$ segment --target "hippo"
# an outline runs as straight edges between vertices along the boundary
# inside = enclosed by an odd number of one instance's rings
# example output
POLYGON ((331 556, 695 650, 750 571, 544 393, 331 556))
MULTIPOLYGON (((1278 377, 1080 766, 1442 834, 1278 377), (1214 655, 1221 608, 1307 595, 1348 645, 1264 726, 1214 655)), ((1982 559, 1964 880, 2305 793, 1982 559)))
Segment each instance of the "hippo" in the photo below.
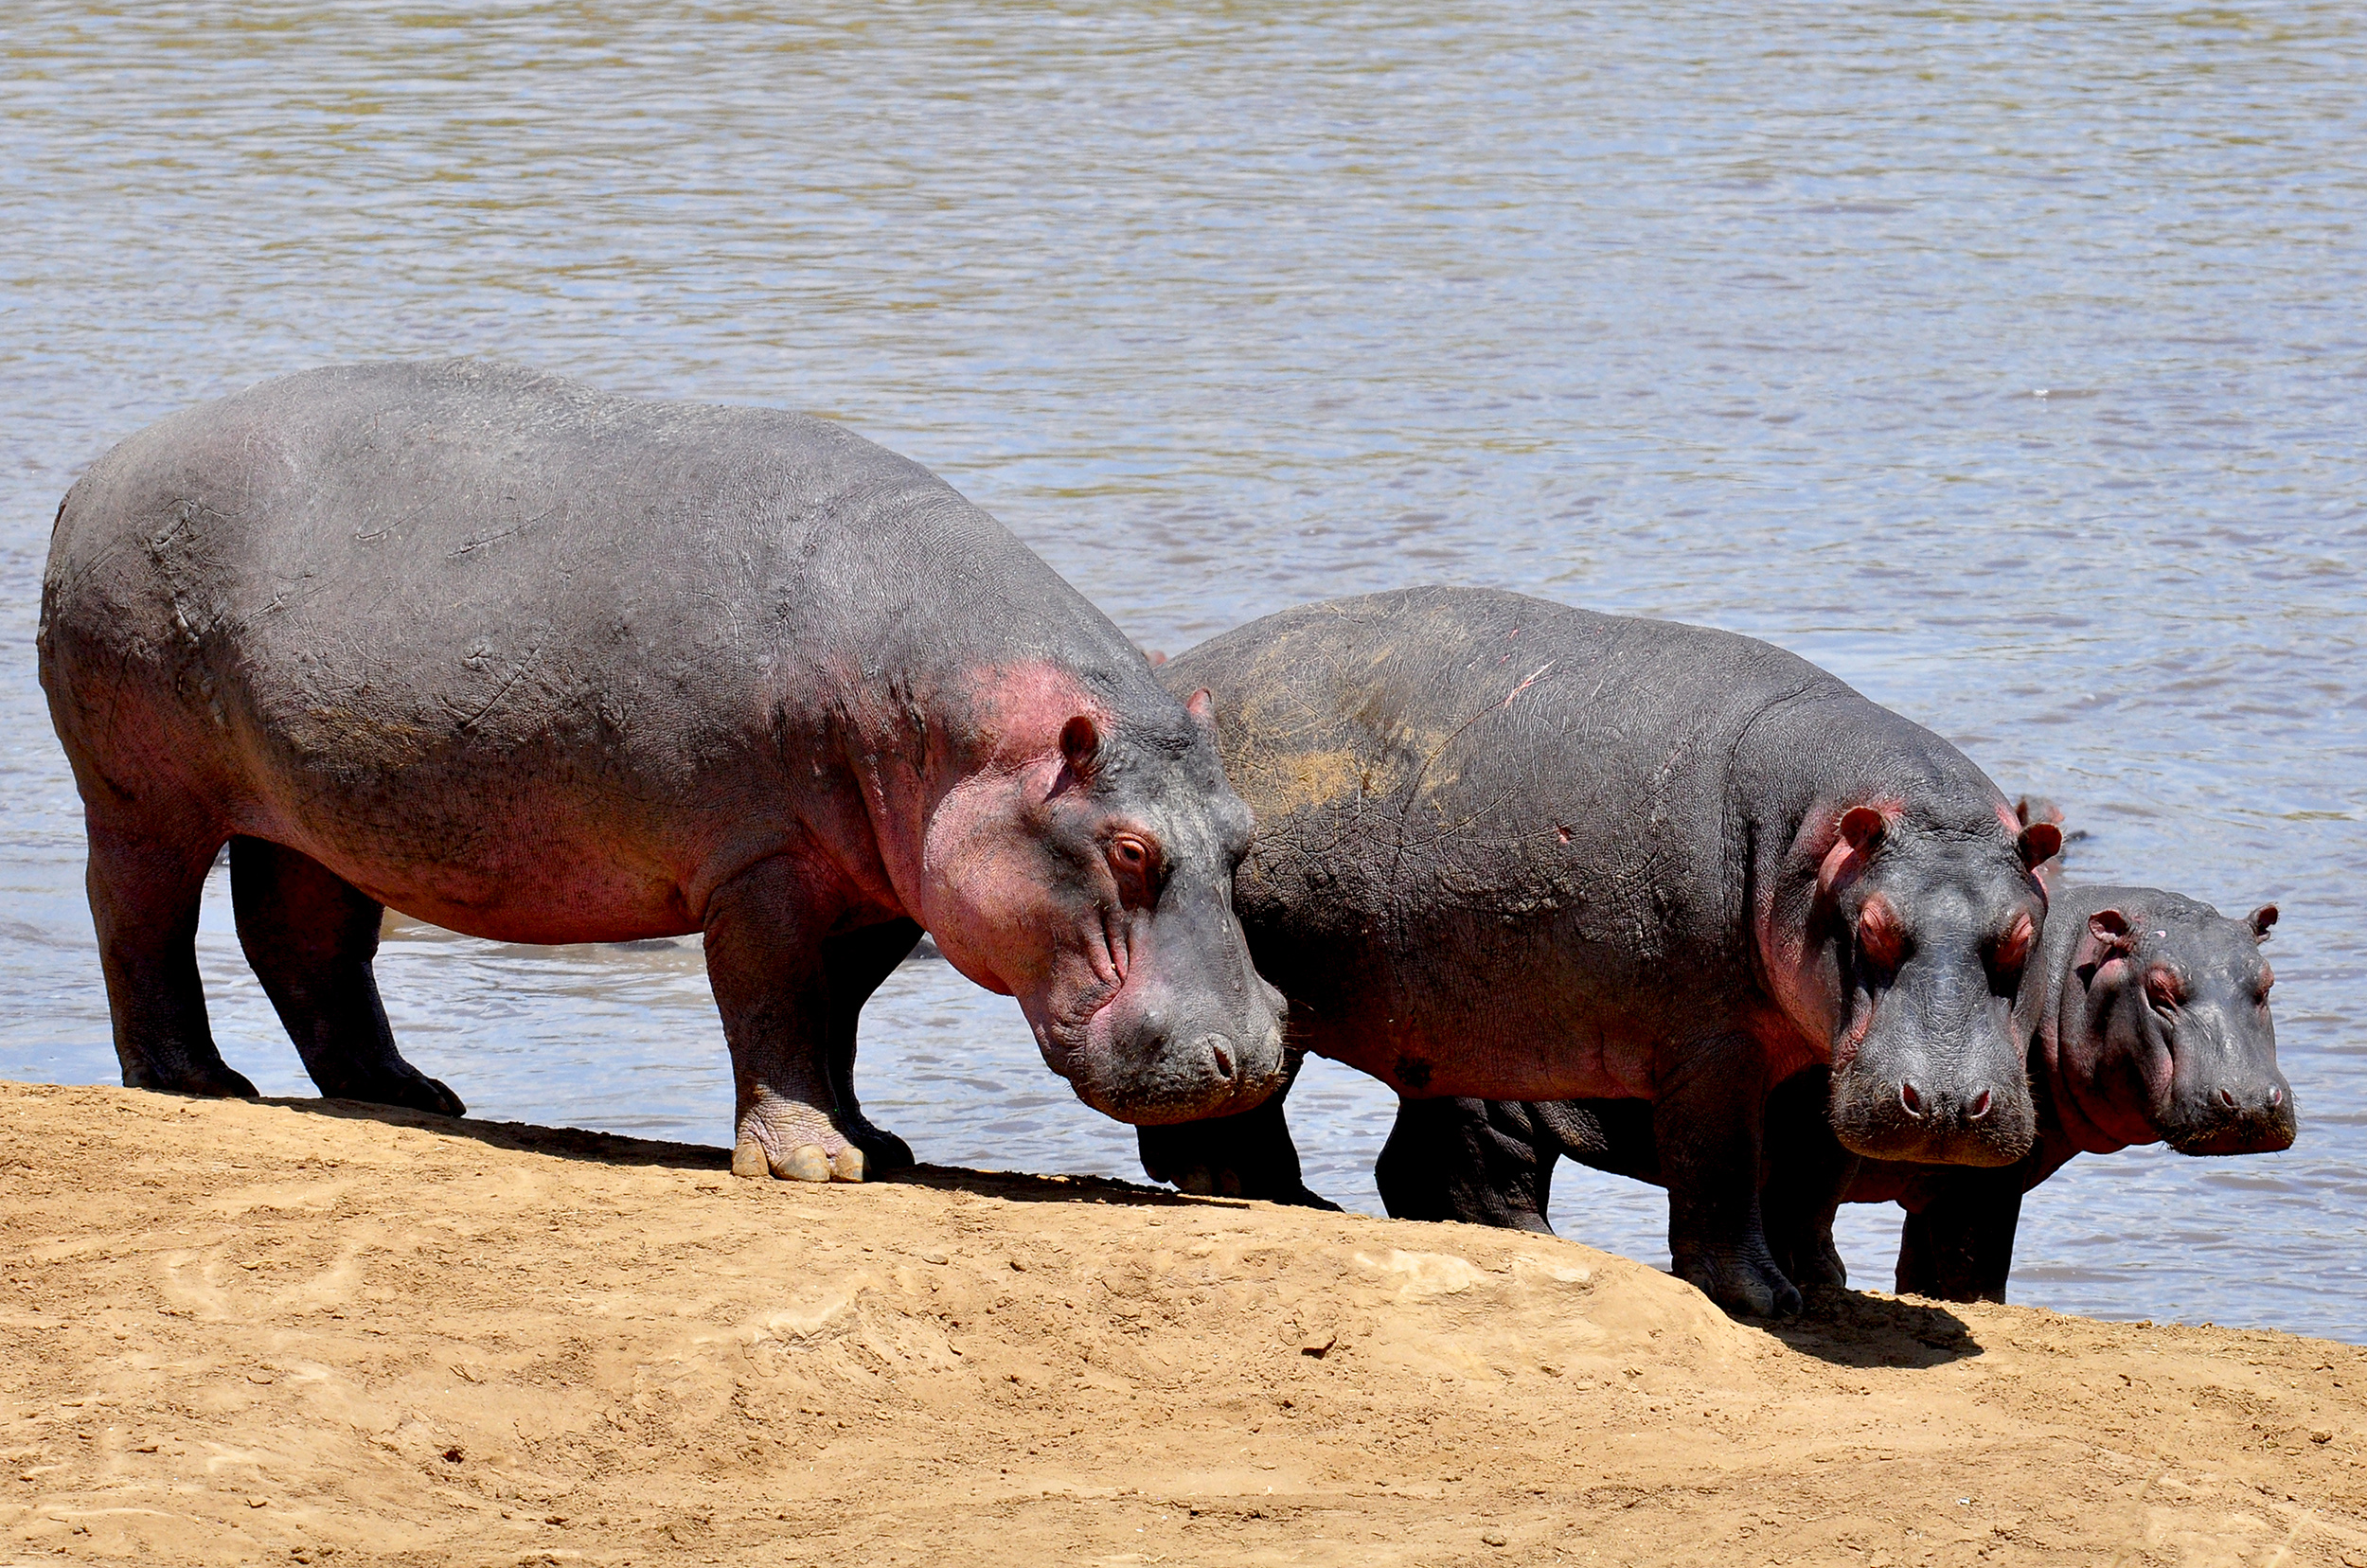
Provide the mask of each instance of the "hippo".
MULTIPOLYGON (((1895 1279, 1898 1292, 1957 1301, 2004 1300, 2021 1198, 2076 1156, 2161 1142, 2192 1156, 2271 1152, 2289 1148, 2297 1135, 2294 1098, 2277 1065, 2269 997, 2274 975, 2258 952, 2279 914, 2266 903, 2240 921, 2176 893, 2143 886, 2057 886, 2038 959, 2026 970, 2018 1017, 2025 1030, 2040 1132, 2030 1153, 2011 1167, 1972 1168, 1856 1159, 1837 1142, 1825 1114, 1824 1068, 1812 1067, 1778 1087, 1768 1101, 1765 1223, 1772 1253, 1796 1283, 1845 1285, 1847 1274, 1831 1239, 1838 1203, 1897 1203, 1907 1211, 1895 1279)), ((1564 1154, 1594 1167, 1654 1183, 1662 1179, 1651 1123, 1625 1100, 1522 1104, 1469 1099, 1406 1101, 1375 1171, 1390 1214, 1545 1231, 1552 1165, 1564 1154)))
MULTIPOLYGON (((1361 1068, 1407 1096, 1646 1100, 1671 1197, 1670 1239, 1678 1272, 1735 1312, 1794 1313, 1802 1298, 1770 1254, 1757 1209, 1760 1114, 1769 1089, 1809 1064, 1828 1064, 1831 1122, 1849 1148, 1879 1158, 2011 1167, 2030 1150, 2037 1125, 2009 1009, 2045 908, 2032 867, 2056 852, 2058 828, 2020 824, 1995 785, 1954 747, 1790 653, 1733 633, 1577 610, 1508 592, 1430 587, 1301 606, 1226 633, 1159 667, 1168 689, 1211 691, 1224 767, 1258 820, 1234 895, 1256 966, 1290 999, 1290 1044, 1361 1068)), ((1146 1170, 1199 1188, 1289 1199, 1303 1194, 1279 1097, 1239 1117, 1142 1131, 1146 1170)))
POLYGON ((294 374, 172 416, 107 452, 65 495, 53 530, 38 636, 41 679, 87 812, 90 899, 124 1083, 198 1095, 252 1096, 212 1042, 191 947, 202 885, 225 842, 240 944, 323 1092, 458 1115, 460 1099, 397 1053, 371 971, 383 906, 474 936, 529 944, 701 935, 736 1078, 735 1171, 844 1182, 912 1161, 908 1147, 863 1117, 851 1080, 855 1013, 924 933, 966 977, 1018 999, 1045 1060, 1089 1106, 1132 1122, 1199 1116, 1252 1106, 1281 1080, 1281 997, 1254 973, 1229 894, 1252 819, 1222 775, 1206 694, 1170 695, 1118 630, 1001 525, 922 468, 816 418, 758 408, 637 401, 512 366, 468 361, 338 365, 294 374))

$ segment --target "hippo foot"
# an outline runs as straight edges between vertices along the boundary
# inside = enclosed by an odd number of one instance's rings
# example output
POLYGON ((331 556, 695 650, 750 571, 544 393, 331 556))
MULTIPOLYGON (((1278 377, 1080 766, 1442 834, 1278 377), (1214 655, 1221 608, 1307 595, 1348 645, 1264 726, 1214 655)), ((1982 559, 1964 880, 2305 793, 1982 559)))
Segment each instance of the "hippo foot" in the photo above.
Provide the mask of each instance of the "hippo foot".
POLYGON ((465 1104, 448 1086, 403 1064, 401 1070, 367 1078, 320 1086, 326 1096, 397 1107, 458 1118, 466 1114, 465 1104))
POLYGON ((849 1144, 833 1154, 818 1144, 800 1145, 777 1156, 770 1152, 753 1136, 743 1138, 735 1149, 731 1167, 735 1175, 746 1177, 771 1176, 780 1180, 820 1183, 830 1182, 862 1183, 865 1173, 865 1158, 862 1150, 849 1144))
POLYGON ((1847 1269, 1830 1238, 1826 1238, 1817 1244, 1803 1248, 1794 1255, 1794 1283, 1803 1291, 1821 1288, 1842 1289, 1847 1286, 1847 1269))
POLYGON ((1793 1317, 1803 1312, 1804 1301, 1800 1290, 1769 1261, 1752 1257, 1740 1248, 1715 1248, 1682 1254, 1674 1258, 1671 1271, 1701 1291, 1731 1315, 1753 1317, 1793 1317))
POLYGON ((857 1115, 841 1117, 843 1135, 862 1154, 863 1173, 874 1176, 913 1168, 917 1162, 909 1145, 899 1136, 878 1127, 866 1118, 857 1115))
POLYGON ((1296 1182, 1278 1184, 1256 1173, 1245 1174, 1233 1168, 1197 1166, 1152 1173, 1155 1179, 1164 1180, 1187 1195, 1248 1199, 1331 1212, 1343 1212, 1342 1206, 1296 1182))
POLYGON ((733 1174, 751 1178, 767 1176, 785 1181, 861 1183, 866 1176, 865 1151, 838 1130, 827 1115, 811 1107, 769 1099, 742 1115, 732 1161, 733 1174))
POLYGON ((124 1076, 125 1087, 205 1097, 258 1098, 258 1090, 246 1077, 218 1060, 210 1065, 195 1067, 171 1075, 155 1072, 127 1072, 124 1076))

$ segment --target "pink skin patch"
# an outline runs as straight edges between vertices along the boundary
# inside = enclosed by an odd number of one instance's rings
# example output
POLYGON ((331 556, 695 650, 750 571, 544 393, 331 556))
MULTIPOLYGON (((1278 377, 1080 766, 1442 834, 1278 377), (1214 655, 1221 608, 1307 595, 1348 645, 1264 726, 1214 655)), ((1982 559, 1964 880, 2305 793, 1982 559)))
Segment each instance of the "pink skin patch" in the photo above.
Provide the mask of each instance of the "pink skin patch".
POLYGON ((1795 840, 1787 864, 1816 868, 1805 888, 1792 881, 1795 871, 1779 880, 1793 891, 1779 901, 1779 887, 1765 887, 1753 914, 1754 931, 1768 985, 1781 1011, 1813 1046, 1815 1060, 1843 1065, 1852 1059, 1871 1019, 1844 1020, 1848 998, 1840 991, 1837 969, 1808 948, 1807 928, 1819 904, 1825 905, 1867 868, 1880 834, 1905 815, 1904 800, 1883 797, 1810 813, 1795 840), (1845 1021, 1857 1025, 1844 1035, 1845 1021))
MULTIPOLYGON (((2106 1153, 2159 1140, 2161 1135, 2145 1114, 2127 1112, 2115 1103, 2113 1090, 2098 1081, 2110 1066, 2110 1042, 2091 1040, 2087 1033, 2090 993, 2142 982, 2134 971, 2135 935, 2121 910, 2098 910, 2069 958, 2070 970, 2056 1014, 2039 1020, 2040 1056, 2053 1085, 2057 1117, 2066 1136, 2082 1152, 2106 1153), (2092 967, 2092 977, 2084 990, 2075 980, 2076 971, 2092 967)), ((2149 1098, 2167 1096, 2167 1061, 2155 1065, 2138 1064, 2149 1098)))
POLYGON ((2026 914, 2018 914, 2000 938, 1995 950, 1995 961, 2000 969, 2009 971, 2018 969, 2026 962, 2036 936, 2035 928, 2026 914))
POLYGON ((1038 664, 975 671, 967 698, 978 722, 962 758, 931 758, 935 778, 881 779, 882 801, 900 793, 917 797, 917 810, 880 811, 882 857, 907 910, 926 928, 955 970, 988 989, 1017 997, 1051 1064, 1064 1073, 1073 1055, 1105 1046, 1114 1025, 1110 1007, 1125 990, 1131 955, 1122 855, 1130 843, 1143 850, 1145 877, 1158 848, 1147 828, 1119 821, 1108 846, 1112 861, 1097 868, 1107 885, 1059 887, 1061 871, 1046 856, 1045 838, 1067 812, 1093 812, 1093 837, 1101 838, 1103 809, 1084 798, 1085 775, 1112 718, 1065 669, 1038 664), (903 825, 917 819, 922 824, 916 836, 903 825))
MULTIPOLYGON (((2144 1110, 2125 1107, 2109 1085, 2097 1080, 2111 1070, 2110 1042, 2082 1039, 2071 1042, 2069 1050, 2058 1048, 2054 1065, 2058 1086, 2069 1092, 2056 1096, 2058 1118, 2068 1133, 2086 1152, 2112 1152, 2127 1147, 2159 1142, 2162 1135, 2144 1110)), ((2149 1100, 2158 1103, 2167 1098, 2171 1064, 2165 1060, 2139 1060, 2136 1065, 2149 1100)), ((2144 983, 2134 972, 2134 958, 2115 955, 2097 969, 2092 986, 2104 988, 2144 983)), ((2085 1007, 2065 1021, 2076 1028, 2085 1025, 2085 1007)))

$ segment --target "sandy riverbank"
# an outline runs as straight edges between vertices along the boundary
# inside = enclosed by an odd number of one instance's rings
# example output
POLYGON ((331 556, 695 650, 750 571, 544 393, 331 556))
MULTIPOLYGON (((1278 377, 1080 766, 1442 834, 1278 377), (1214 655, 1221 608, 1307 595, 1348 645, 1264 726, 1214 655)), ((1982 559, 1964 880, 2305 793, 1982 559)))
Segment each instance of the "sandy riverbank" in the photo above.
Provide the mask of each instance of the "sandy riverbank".
POLYGON ((0 1086, 0 1561, 620 1563, 2367 1563, 2367 1350, 2272 1333, 2106 1325, 2015 1308, 1946 1308, 1852 1294, 1779 1331, 1730 1323, 1675 1280, 1571 1242, 1170 1196, 1114 1184, 931 1170, 897 1184, 815 1188, 731 1179, 724 1151, 307 1102, 197 1103, 129 1091, 0 1086))

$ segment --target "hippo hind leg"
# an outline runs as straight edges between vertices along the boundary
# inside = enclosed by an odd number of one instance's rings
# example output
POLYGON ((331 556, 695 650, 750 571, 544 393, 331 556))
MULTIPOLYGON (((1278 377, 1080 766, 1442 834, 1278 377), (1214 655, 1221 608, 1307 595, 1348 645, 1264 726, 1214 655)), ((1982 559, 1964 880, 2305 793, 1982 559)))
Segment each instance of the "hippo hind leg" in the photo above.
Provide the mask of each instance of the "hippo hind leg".
POLYGON ((1550 1182, 1563 1147, 1528 1103, 1470 1098, 1402 1099, 1390 1134, 1375 1165, 1376 1185, 1388 1214, 1397 1219, 1453 1221, 1549 1234, 1550 1182))
POLYGON ((253 1097, 256 1087, 223 1061, 212 1039, 193 948, 203 887, 222 840, 198 835, 176 838, 122 831, 92 821, 87 883, 124 1085, 215 1097, 253 1097))
POLYGON ((917 1163, 906 1141, 874 1124, 862 1111, 852 1081, 861 1010, 881 983, 909 956, 923 934, 920 925, 908 919, 900 919, 836 935, 823 943, 823 961, 831 998, 828 1062, 837 1129, 863 1156, 866 1174, 907 1169, 917 1163))
POLYGON ((1948 1169, 1937 1179, 1924 1207, 1907 1213, 1895 1275, 1897 1292, 1957 1302, 2005 1301, 2020 1203, 2024 1167, 1991 1169, 1948 1169))
POLYGON ((447 1086, 418 1071, 398 1054, 376 985, 373 967, 383 906, 301 852, 258 839, 240 837, 231 841, 231 879, 237 927, 243 951, 298 1051, 309 1075, 324 1096, 458 1116, 466 1107, 447 1086))

